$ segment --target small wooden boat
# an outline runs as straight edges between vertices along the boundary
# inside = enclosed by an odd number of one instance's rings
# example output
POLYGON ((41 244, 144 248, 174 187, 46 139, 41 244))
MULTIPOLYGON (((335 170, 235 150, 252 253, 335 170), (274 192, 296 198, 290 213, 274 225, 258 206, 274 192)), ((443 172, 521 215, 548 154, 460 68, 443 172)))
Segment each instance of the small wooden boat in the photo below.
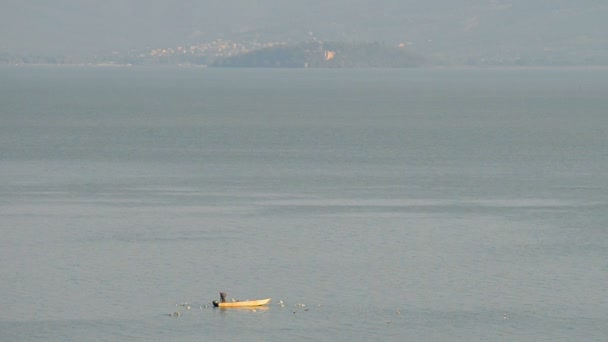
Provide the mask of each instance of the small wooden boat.
POLYGON ((271 298, 265 298, 267 299, 255 300, 242 301, 230 302, 223 302, 213 301, 213 304, 215 307, 226 308, 251 307, 262 306, 266 305, 270 302, 271 298))

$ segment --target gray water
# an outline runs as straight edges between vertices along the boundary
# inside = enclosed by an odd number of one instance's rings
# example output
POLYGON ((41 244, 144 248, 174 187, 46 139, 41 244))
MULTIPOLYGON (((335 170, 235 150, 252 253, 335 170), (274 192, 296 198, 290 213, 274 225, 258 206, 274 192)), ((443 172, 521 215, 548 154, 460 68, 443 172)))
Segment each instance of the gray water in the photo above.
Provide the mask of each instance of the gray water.
POLYGON ((608 337, 608 69, 435 70, 255 70, 4 67, 0 74, 0 341, 220 340, 224 341, 606 341, 608 337), (267 310, 222 310, 206 307, 221 291, 236 299, 274 298, 267 310))

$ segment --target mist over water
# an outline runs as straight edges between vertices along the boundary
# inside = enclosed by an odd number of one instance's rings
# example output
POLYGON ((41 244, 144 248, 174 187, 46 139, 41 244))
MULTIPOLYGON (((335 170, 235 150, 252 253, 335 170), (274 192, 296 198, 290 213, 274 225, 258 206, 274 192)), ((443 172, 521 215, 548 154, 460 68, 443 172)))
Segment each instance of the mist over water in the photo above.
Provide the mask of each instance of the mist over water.
POLYGON ((607 283, 608 162, 607 71, 599 69, 453 70, 263 70, 60 68, 0 68, 0 270, 0 340, 194 340, 213 338, 221 341, 307 339, 323 341, 350 340, 455 340, 602 341, 608 336, 607 283), (274 298, 268 310, 219 310, 206 307, 222 290, 237 299, 274 298), (179 310, 181 317, 167 316, 179 310))

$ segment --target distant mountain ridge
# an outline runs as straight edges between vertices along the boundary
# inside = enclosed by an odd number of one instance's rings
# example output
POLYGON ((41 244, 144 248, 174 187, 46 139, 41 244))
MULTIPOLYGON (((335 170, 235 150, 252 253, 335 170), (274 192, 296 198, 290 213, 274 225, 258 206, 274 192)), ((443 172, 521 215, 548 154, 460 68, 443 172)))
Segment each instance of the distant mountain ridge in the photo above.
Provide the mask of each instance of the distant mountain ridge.
POLYGON ((297 44, 313 37, 324 41, 403 43, 423 55, 447 64, 608 64, 608 3, 604 0, 385 0, 324 0, 293 1, 263 0, 213 0, 201 1, 179 0, 108 0, 101 2, 70 0, 57 0, 53 2, 6 0, 0 13, 0 52, 13 51, 35 53, 90 54, 186 44, 222 38, 236 40, 279 40, 297 44))

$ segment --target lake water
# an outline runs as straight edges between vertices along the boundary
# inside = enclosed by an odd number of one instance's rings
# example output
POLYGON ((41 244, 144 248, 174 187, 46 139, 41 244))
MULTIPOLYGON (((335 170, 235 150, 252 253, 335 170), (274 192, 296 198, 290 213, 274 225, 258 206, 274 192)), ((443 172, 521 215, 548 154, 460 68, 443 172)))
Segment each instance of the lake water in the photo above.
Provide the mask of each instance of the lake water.
POLYGON ((370 70, 264 70, 172 68, 6 67, 0 71, 0 341, 115 341, 120 340, 231 341, 606 341, 608 335, 608 69, 370 70), (221 291, 236 299, 274 298, 267 310, 222 310, 206 307, 221 291))

